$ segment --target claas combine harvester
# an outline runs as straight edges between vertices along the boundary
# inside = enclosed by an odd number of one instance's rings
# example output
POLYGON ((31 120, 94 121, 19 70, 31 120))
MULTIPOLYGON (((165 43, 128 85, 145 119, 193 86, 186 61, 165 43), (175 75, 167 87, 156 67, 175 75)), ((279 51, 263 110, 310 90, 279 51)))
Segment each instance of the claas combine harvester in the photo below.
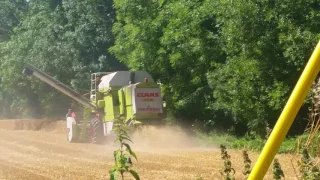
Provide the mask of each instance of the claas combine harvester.
POLYGON ((145 71, 140 71, 132 72, 128 71, 106 72, 91 73, 91 84, 90 99, 87 98, 43 72, 37 68, 29 64, 24 67, 23 73, 28 76, 33 75, 80 103, 83 107, 83 113, 77 115, 73 110, 69 109, 66 118, 66 125, 68 130, 67 139, 70 142, 90 142, 100 144, 105 143, 113 135, 112 131, 116 118, 123 118, 128 126, 138 123, 160 122, 166 118, 165 104, 161 92, 161 85, 154 82, 154 81, 150 74, 145 71))

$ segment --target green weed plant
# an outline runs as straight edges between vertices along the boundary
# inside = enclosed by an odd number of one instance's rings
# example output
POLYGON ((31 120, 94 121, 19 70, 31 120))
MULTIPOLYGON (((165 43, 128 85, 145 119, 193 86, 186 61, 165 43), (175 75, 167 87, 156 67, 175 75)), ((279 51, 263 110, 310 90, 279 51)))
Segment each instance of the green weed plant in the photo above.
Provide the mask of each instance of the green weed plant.
POLYGON ((278 159, 275 158, 273 164, 273 180, 282 180, 280 179, 284 178, 284 173, 282 169, 278 159))
POLYGON ((234 168, 232 168, 232 164, 230 158, 231 158, 230 156, 227 152, 226 147, 224 145, 220 145, 221 153, 221 159, 225 160, 224 161, 224 166, 220 171, 221 175, 223 175, 224 179, 227 180, 235 180, 234 176, 235 172, 234 168))
POLYGON ((246 150, 243 150, 244 167, 243 173, 246 177, 247 179, 248 177, 251 172, 251 161, 248 154, 246 150))
POLYGON ((137 172, 132 169, 131 168, 133 164, 132 161, 132 157, 134 157, 137 161, 137 156, 131 148, 128 142, 132 142, 128 134, 128 127, 126 123, 124 118, 119 117, 115 122, 114 126, 113 131, 116 134, 116 138, 115 142, 119 142, 120 144, 120 148, 114 151, 114 156, 115 164, 113 168, 109 171, 110 179, 111 180, 117 180, 119 175, 120 175, 121 179, 124 180, 124 174, 126 173, 130 173, 135 179, 136 180, 140 180, 140 178, 137 172))

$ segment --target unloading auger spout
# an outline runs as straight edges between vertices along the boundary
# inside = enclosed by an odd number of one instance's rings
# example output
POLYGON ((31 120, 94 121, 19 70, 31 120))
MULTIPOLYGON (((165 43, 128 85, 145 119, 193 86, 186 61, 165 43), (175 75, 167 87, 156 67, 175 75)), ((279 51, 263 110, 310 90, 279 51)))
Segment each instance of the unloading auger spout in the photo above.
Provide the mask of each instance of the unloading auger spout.
POLYGON ((29 76, 33 75, 61 92, 67 95, 81 104, 93 110, 97 110, 97 108, 95 105, 91 104, 90 100, 84 97, 80 94, 74 90, 68 87, 62 83, 57 80, 56 80, 50 76, 39 69, 29 64, 27 64, 24 69, 22 73, 28 76, 29 76))

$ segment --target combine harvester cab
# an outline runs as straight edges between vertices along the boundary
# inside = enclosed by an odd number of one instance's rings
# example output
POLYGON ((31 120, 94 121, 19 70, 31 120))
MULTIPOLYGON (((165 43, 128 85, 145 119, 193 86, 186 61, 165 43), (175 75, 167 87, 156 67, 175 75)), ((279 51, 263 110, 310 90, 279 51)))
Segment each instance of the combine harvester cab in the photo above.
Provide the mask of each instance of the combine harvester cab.
POLYGON ((145 71, 129 72, 130 71, 105 72, 91 73, 91 83, 90 100, 84 97, 78 93, 35 67, 27 64, 23 72, 27 76, 33 75, 80 103, 84 107, 83 114, 75 114, 70 108, 66 117, 66 126, 68 130, 67 140, 71 142, 90 142, 98 144, 102 144, 104 143, 113 136, 112 130, 114 123, 117 118, 124 118, 126 121, 128 126, 139 123, 147 124, 160 123, 166 118, 165 101, 164 103, 161 91, 161 85, 155 83, 150 74, 145 71))

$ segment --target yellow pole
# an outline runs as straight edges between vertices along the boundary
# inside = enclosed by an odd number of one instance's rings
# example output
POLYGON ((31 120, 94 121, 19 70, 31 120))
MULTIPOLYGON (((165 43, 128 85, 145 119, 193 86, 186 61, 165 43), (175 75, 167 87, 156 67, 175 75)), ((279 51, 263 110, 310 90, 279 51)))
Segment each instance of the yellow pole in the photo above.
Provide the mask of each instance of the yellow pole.
POLYGON ((252 170, 251 174, 249 175, 248 180, 262 180, 279 149, 281 144, 290 128, 292 124, 310 89, 320 70, 320 41, 319 41, 303 72, 294 89, 289 99, 278 120, 260 155, 252 170))

